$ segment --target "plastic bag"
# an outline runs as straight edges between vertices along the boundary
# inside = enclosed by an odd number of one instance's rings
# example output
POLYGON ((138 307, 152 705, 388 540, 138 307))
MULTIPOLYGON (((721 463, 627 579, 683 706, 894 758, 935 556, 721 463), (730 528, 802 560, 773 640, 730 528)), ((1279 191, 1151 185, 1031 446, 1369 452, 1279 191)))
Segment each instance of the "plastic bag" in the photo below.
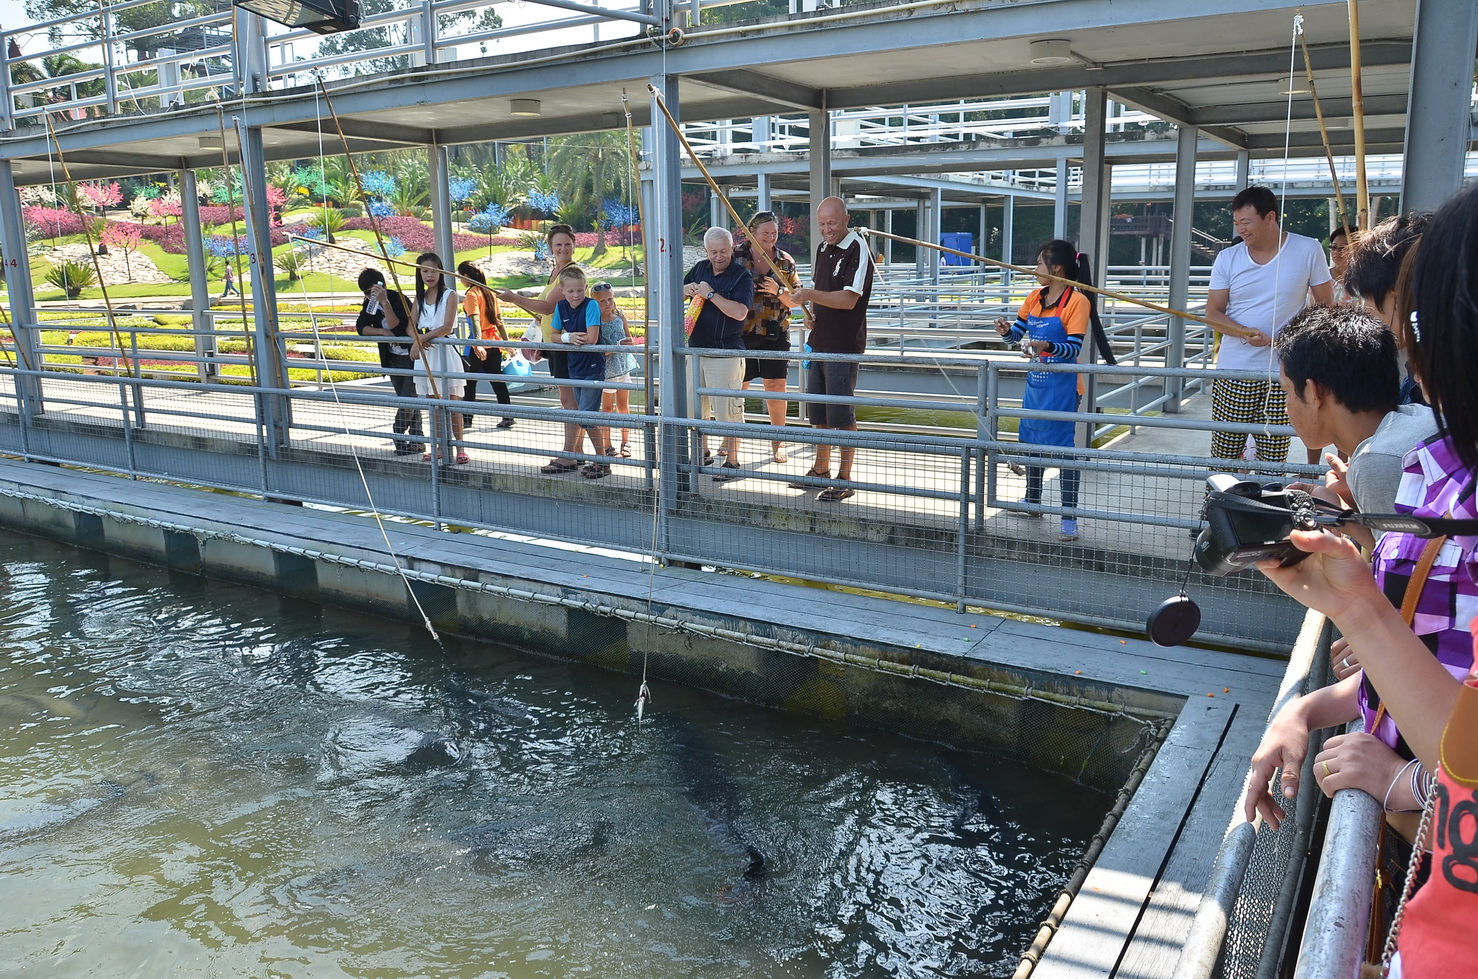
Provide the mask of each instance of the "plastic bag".
POLYGON ((526 377, 532 373, 532 366, 530 362, 524 355, 524 351, 520 350, 514 352, 512 356, 503 361, 502 375, 526 377))

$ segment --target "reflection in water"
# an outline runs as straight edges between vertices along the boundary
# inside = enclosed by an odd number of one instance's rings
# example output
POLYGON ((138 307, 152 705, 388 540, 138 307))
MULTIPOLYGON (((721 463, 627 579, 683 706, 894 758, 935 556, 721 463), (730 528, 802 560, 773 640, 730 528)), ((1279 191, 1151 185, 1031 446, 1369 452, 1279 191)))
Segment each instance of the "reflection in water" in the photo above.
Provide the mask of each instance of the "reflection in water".
POLYGON ((0 612, 0 907, 0 960, 47 975, 500 976, 1005 976, 1107 808, 1105 799, 1059 779, 874 733, 858 733, 669 687, 639 732, 632 721, 632 679, 464 642, 440 647, 414 628, 0 533, 0 559, 9 575, 9 602, 0 612))

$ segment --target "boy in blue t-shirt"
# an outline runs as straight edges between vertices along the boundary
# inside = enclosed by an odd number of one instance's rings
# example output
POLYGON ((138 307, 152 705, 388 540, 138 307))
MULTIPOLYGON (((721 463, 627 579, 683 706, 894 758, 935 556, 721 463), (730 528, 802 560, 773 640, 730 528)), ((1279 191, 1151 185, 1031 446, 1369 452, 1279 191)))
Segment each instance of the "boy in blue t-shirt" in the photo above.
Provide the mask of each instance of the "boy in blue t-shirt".
MULTIPOLYGON (((568 370, 570 379, 584 381, 604 381, 606 356, 602 353, 580 351, 579 346, 600 344, 601 314, 598 304, 586 297, 587 282, 584 271, 571 264, 560 273, 560 283, 564 298, 556 304, 554 315, 559 331, 555 336, 556 341, 575 347, 568 355, 568 370)), ((574 388, 578 411, 600 412, 602 390, 597 386, 574 388)), ((582 421, 579 425, 587 431, 598 456, 612 456, 607 430, 595 424, 582 421)), ((611 474, 609 463, 589 463, 581 471, 586 478, 602 478, 611 474)))

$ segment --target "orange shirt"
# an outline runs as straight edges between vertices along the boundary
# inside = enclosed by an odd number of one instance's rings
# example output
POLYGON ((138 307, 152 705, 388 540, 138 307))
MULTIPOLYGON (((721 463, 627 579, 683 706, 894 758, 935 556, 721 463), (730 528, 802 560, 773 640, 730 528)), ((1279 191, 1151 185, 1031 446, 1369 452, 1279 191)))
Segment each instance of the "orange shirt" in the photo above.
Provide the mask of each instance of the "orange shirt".
POLYGON ((482 289, 475 287, 468 287, 463 304, 463 310, 477 327, 480 340, 499 340, 506 339, 503 332, 501 317, 496 297, 489 294, 485 296, 482 289))

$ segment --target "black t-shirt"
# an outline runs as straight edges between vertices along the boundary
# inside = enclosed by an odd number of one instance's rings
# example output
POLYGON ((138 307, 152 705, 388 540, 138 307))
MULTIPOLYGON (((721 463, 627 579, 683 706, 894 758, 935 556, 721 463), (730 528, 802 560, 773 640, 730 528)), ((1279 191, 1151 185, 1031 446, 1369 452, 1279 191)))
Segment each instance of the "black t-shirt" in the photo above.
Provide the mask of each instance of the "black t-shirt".
MULTIPOLYGON (((382 342, 377 345, 382 367, 408 369, 412 364, 409 355, 410 349, 409 344, 382 342)), ((386 289, 387 299, 397 314, 399 324, 392 332, 397 336, 409 338, 409 317, 407 305, 402 292, 386 289)), ((381 308, 371 314, 364 311, 369 302, 367 297, 356 319, 356 330, 359 335, 365 335, 365 330, 370 327, 385 329, 385 311, 381 308)))
POLYGON ((874 266, 866 245, 855 231, 851 231, 836 245, 829 245, 824 242, 818 247, 813 268, 813 285, 819 292, 852 291, 861 297, 851 309, 835 309, 814 302, 811 307, 815 324, 808 341, 813 351, 831 353, 864 353, 866 344, 866 318, 874 277, 874 266))

